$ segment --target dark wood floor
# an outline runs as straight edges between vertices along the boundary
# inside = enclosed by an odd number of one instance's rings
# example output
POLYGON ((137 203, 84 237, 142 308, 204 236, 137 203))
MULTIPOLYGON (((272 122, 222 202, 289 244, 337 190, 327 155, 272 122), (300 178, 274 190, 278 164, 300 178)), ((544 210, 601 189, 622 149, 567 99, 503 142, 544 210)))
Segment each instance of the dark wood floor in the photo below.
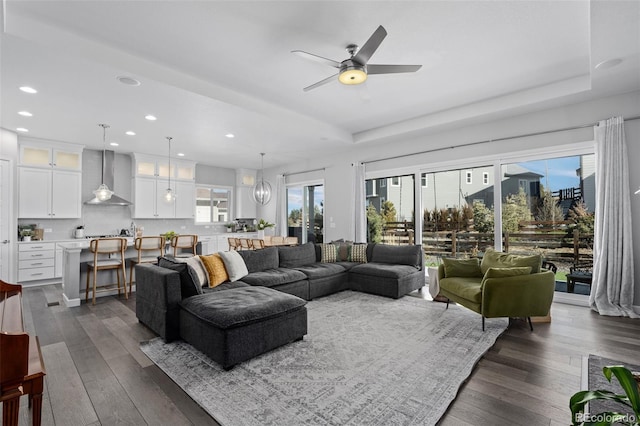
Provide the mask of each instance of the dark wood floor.
MULTIPOLYGON (((109 425, 113 424, 152 425, 217 425, 214 421, 140 351, 138 343, 154 337, 153 333, 138 323, 135 314, 135 295, 128 300, 111 297, 99 298, 96 306, 89 305, 68 309, 60 303, 60 287, 49 286, 24 290, 24 313, 28 331, 39 336, 47 370, 43 403, 43 425, 109 425)), ((441 421, 440 425, 565 425, 570 423, 568 404, 569 397, 580 388, 582 358, 590 353, 630 363, 639 363, 640 354, 640 320, 599 316, 587 308, 555 303, 552 308, 552 323, 535 325, 535 332, 530 332, 525 322, 515 321, 480 362, 441 421)), ((23 396, 20 425, 30 425, 26 400, 23 396)))

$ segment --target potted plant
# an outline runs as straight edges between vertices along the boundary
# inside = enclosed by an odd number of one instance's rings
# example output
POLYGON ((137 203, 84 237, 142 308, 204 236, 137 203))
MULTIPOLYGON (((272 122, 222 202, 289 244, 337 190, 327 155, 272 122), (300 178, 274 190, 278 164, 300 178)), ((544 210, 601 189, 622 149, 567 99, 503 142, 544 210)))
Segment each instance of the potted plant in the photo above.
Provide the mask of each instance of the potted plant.
POLYGON ((24 229, 20 231, 20 234, 22 238, 22 241, 29 242, 27 241, 31 241, 32 231, 28 229, 24 229))
POLYGON ((599 425, 606 426, 616 424, 621 424, 631 426, 638 426, 640 421, 640 374, 631 372, 623 366, 604 366, 602 372, 610 383, 613 373, 626 394, 619 394, 606 390, 593 390, 580 391, 573 395, 570 400, 570 407, 572 415, 572 425, 599 425), (621 413, 613 411, 608 411, 596 414, 592 413, 584 413, 585 405, 589 402, 596 400, 604 400, 615 401, 625 406, 626 413, 621 413), (628 413, 632 411, 633 415, 628 413))
POLYGON ((229 233, 233 232, 233 228, 235 227, 235 223, 231 222, 224 225, 227 229, 227 233, 229 233))
POLYGON ((161 234, 165 239, 166 243, 169 243, 176 234, 177 236, 176 232, 172 231, 168 231, 163 234, 161 234))
POLYGON ((258 238, 263 239, 265 234, 264 231, 265 229, 274 227, 276 225, 273 223, 271 223, 263 219, 260 219, 256 226, 256 228, 258 231, 258 238))

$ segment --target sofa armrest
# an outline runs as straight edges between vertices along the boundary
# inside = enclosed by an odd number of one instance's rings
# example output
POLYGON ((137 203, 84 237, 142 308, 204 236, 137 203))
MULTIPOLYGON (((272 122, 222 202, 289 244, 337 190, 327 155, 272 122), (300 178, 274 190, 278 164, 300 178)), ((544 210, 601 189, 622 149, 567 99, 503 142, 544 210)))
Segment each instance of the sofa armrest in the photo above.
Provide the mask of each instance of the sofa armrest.
POLYGON ((160 267, 156 265, 142 263, 135 266, 136 278, 136 297, 145 299, 154 305, 168 309, 178 308, 178 303, 182 300, 181 291, 180 277, 178 272, 170 269, 160 267))
POLYGON ((443 264, 440 264, 438 267, 438 279, 439 281, 445 278, 445 269, 443 264))
POLYGON ((482 315, 488 318, 507 316, 514 317, 544 316, 548 314, 552 302, 555 289, 555 276, 550 270, 534 274, 500 278, 489 278, 485 280, 482 290, 482 315))

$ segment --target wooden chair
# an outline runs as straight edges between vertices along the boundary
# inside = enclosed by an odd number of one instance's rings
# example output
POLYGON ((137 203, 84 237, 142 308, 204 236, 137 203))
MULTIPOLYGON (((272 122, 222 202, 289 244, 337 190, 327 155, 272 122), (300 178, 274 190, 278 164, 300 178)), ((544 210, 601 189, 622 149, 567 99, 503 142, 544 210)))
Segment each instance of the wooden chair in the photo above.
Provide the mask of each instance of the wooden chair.
POLYGON ((173 257, 191 257, 197 255, 196 248, 198 240, 198 236, 194 234, 185 234, 183 235, 176 235, 172 238, 171 242, 171 246, 173 249, 173 257), (180 252, 178 251, 184 249, 190 250, 187 252, 180 252))
POLYGON ((252 250, 253 248, 251 243, 251 239, 247 238, 239 238, 240 248, 242 250, 252 250))
POLYGON ((161 236, 150 236, 146 237, 139 237, 135 239, 134 246, 137 251, 137 259, 130 259, 129 296, 132 289, 134 266, 137 264, 144 263, 157 263, 157 256, 164 256, 165 250, 165 238, 161 236), (149 252, 156 252, 156 255, 149 255, 149 252))
POLYGON ((237 238, 232 237, 228 237, 229 250, 231 251, 235 251, 239 250, 240 244, 239 239, 237 238))
MULTIPOLYGON (((116 270, 117 276, 117 281, 118 295, 120 295, 120 271, 122 271, 123 289, 126 298, 128 298, 126 282, 126 273, 125 258, 124 254, 127 246, 127 242, 126 238, 98 238, 90 241, 89 249, 93 256, 93 260, 87 263, 87 273, 85 297, 85 301, 88 302, 90 277, 93 276, 93 282, 92 291, 93 293, 92 304, 95 305, 97 288, 97 272, 100 270, 116 270), (99 259, 99 255, 111 255, 114 254, 119 255, 119 259, 117 258, 99 259)), ((100 291, 107 291, 111 289, 104 289, 100 291)))
POLYGON ((252 239, 251 242, 253 249, 263 249, 265 246, 265 241, 261 239, 252 239))
POLYGON ((593 261, 580 261, 575 263, 570 268, 570 273, 566 275, 567 283, 567 293, 573 293, 575 289, 575 284, 578 283, 586 284, 591 286, 593 277, 592 275, 593 265, 593 261))

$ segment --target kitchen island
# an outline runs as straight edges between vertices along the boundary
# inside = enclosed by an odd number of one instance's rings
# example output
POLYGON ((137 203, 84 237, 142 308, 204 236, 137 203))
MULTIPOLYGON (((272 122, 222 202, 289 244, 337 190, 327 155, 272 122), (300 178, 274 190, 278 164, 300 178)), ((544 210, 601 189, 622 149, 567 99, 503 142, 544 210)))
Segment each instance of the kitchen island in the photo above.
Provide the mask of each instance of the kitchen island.
MULTIPOLYGON (((86 283, 87 269, 86 262, 93 260, 93 255, 89 250, 90 239, 57 243, 57 247, 62 248, 62 277, 63 299, 65 306, 70 307, 80 306, 82 300, 84 296, 84 290, 86 283)), ((227 237, 257 238, 257 232, 243 232, 241 233, 226 233, 203 235, 198 237, 197 254, 210 254, 215 252, 228 250, 227 237)), ((116 282, 116 270, 107 270, 99 272, 98 281, 99 285, 116 282)), ((127 249, 125 253, 125 259, 137 258, 137 251, 135 250, 133 237, 127 237, 127 249)), ((112 291, 98 293, 97 297, 106 296, 117 294, 117 288, 112 291)), ((130 262, 126 262, 127 270, 130 262)), ((134 284, 131 290, 135 290, 134 284)), ((129 276, 127 272, 127 281, 129 276)))

